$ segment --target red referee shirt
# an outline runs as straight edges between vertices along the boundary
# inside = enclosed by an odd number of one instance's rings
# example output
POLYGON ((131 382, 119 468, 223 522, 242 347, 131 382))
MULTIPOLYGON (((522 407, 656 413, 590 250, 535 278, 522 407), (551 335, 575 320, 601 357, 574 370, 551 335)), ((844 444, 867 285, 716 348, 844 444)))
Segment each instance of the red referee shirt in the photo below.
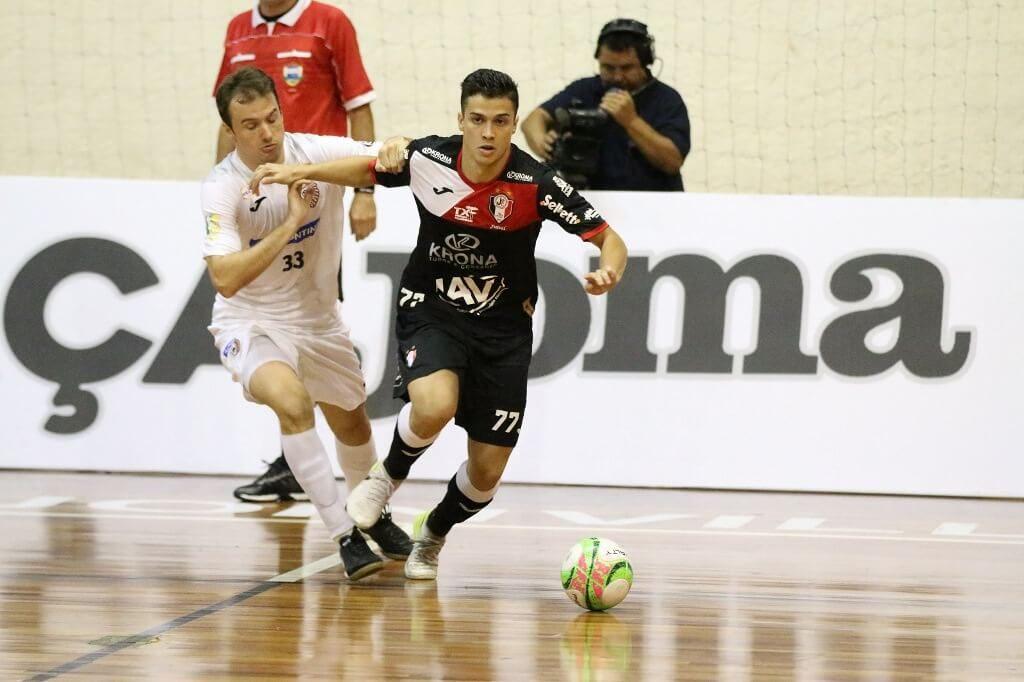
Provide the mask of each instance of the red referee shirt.
POLYGON ((287 130, 295 132, 334 135, 348 135, 347 111, 371 102, 376 96, 361 60, 355 30, 349 19, 340 9, 311 0, 300 0, 293 8, 275 22, 269 23, 262 18, 256 5, 253 10, 239 14, 229 24, 225 40, 225 50, 214 91, 227 75, 240 68, 254 66, 266 72, 274 79, 287 130))

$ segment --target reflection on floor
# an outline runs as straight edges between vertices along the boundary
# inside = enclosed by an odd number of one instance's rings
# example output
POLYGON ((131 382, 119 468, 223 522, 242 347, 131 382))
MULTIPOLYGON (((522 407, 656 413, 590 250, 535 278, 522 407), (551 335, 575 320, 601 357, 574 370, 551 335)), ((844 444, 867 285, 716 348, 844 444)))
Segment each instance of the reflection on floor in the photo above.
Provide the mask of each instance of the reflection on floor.
MULTIPOLYGON (((237 480, 225 478, 2 472, 0 476, 0 678, 38 678, 78 671, 102 679, 133 677, 160 679, 272 677, 378 679, 566 680, 893 679, 1011 680, 1024 678, 1024 503, 954 499, 523 486, 505 486, 486 515, 454 531, 443 553, 437 582, 407 582, 396 562, 362 583, 349 584, 337 564, 335 550, 307 504, 250 506, 229 498, 237 480), (575 541, 589 534, 610 537, 628 549, 636 574, 634 589, 621 605, 606 613, 583 612, 563 595, 558 578, 562 556, 575 541)), ((440 497, 441 483, 408 483, 395 498, 395 515, 403 524, 440 497)))

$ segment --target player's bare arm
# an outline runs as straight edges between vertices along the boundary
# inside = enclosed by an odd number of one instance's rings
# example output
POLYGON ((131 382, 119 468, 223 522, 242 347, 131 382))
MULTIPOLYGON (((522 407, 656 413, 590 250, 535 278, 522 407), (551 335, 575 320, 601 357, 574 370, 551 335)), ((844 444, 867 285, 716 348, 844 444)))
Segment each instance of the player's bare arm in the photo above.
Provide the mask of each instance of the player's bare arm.
POLYGON ((265 163, 257 167, 251 178, 249 187, 254 194, 260 195, 260 184, 284 184, 291 185, 299 181, 312 180, 353 187, 364 187, 374 184, 369 164, 373 161, 373 157, 363 156, 353 156, 317 164, 287 164, 265 163))
POLYGON ((222 296, 229 298, 255 279, 273 263, 281 251, 296 234, 310 208, 310 200, 302 192, 309 184, 301 181, 290 184, 288 195, 289 213, 285 220, 266 237, 251 248, 227 255, 211 256, 206 258, 209 276, 214 287, 222 296))
MULTIPOLYGON (((257 167, 250 180, 250 188, 256 196, 260 194, 260 184, 291 184, 304 180, 312 180, 353 187, 362 187, 374 184, 369 165, 373 157, 355 156, 317 164, 287 164, 265 163, 257 167)), ((410 139, 403 137, 393 137, 384 142, 377 157, 374 170, 378 172, 396 173, 404 169, 406 152, 410 139)))
POLYGON ((394 173, 401 172, 404 168, 407 157, 407 149, 411 141, 409 137, 396 137, 388 138, 382 145, 378 153, 378 162, 375 169, 379 172, 394 173))
MULTIPOLYGON (((375 231, 377 223, 376 207, 372 191, 354 191, 349 208, 349 222, 350 230, 357 242, 363 240, 375 231)), ((347 112, 351 138, 356 140, 371 141, 375 139, 373 115, 371 105, 368 103, 352 109, 347 112)))
POLYGON ((626 267, 628 254, 626 245, 621 238, 612 228, 608 227, 588 241, 600 249, 600 268, 584 275, 584 288, 590 295, 602 295, 614 288, 621 280, 626 267))

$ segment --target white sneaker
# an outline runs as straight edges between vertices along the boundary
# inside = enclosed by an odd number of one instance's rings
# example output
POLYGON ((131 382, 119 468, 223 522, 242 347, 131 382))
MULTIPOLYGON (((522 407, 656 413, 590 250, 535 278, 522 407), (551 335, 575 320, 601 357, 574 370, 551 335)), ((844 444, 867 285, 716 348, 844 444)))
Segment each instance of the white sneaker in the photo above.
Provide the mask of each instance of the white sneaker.
POLYGON ((413 549, 406 561, 404 571, 407 578, 415 580, 434 580, 437 576, 437 570, 440 552, 445 542, 445 537, 432 534, 425 522, 430 512, 423 512, 414 519, 412 531, 413 549))
POLYGON ((385 508, 401 481, 392 481, 384 469, 382 463, 378 461, 370 471, 366 478, 355 487, 348 495, 345 508, 357 527, 361 529, 368 529, 375 525, 380 518, 385 508))

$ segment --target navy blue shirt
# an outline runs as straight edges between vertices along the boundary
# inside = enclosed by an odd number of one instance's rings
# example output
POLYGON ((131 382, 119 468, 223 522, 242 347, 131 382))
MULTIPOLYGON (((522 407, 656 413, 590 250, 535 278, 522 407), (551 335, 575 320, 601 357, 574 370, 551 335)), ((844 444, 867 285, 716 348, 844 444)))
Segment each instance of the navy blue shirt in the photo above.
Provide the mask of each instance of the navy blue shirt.
MULTIPOLYGON (((681 173, 666 174, 648 162, 620 125, 612 119, 608 123, 600 148, 598 173, 591 179, 590 188, 600 190, 661 191, 683 191, 681 173)), ((690 152, 690 126, 686 107, 678 91, 654 78, 649 84, 633 97, 638 115, 659 133, 669 138, 684 157, 690 152)), ((555 109, 576 107, 586 109, 597 108, 608 88, 597 75, 575 81, 540 106, 553 117, 555 109), (572 100, 579 100, 581 104, 574 104, 572 100)))

